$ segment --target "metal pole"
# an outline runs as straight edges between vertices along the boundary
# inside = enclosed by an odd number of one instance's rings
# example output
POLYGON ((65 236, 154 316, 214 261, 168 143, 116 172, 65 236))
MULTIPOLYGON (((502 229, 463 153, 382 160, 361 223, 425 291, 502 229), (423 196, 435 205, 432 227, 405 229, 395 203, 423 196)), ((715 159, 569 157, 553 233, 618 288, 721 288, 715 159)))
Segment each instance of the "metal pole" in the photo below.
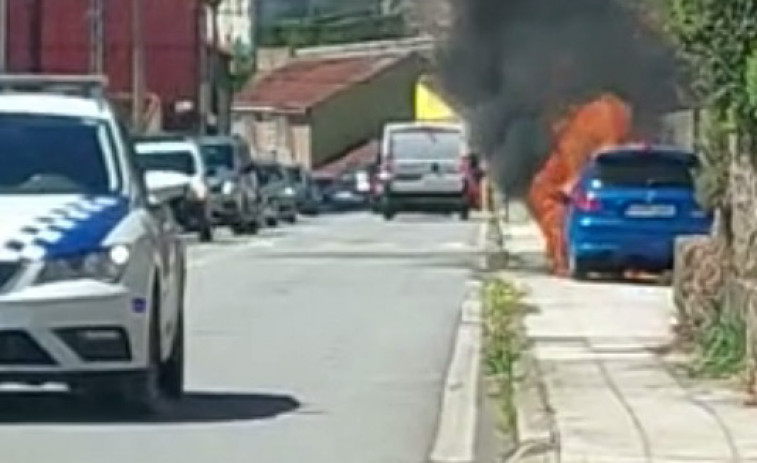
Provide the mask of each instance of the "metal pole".
POLYGON ((42 0, 31 0, 29 24, 29 41, 30 63, 30 71, 34 73, 38 73, 42 71, 43 21, 42 0))
POLYGON ((199 134, 207 134, 207 119, 209 103, 208 68, 208 53, 206 37, 207 27, 207 23, 206 8, 203 3, 198 2, 197 11, 197 27, 199 62, 199 82, 198 109, 197 109, 199 125, 199 134))
POLYGON ((142 130, 142 124, 143 112, 142 108, 144 99, 143 36, 142 29, 142 16, 141 0, 132 0, 132 86, 132 122, 134 130, 138 132, 142 130))
POLYGON ((250 51, 252 55, 252 61, 253 73, 256 73, 258 68, 258 52, 260 32, 263 15, 263 0, 250 0, 251 4, 251 19, 250 44, 251 42, 250 51))
POLYGON ((103 0, 90 0, 91 29, 90 40, 90 69, 93 74, 104 74, 104 50, 105 46, 104 23, 104 5, 103 0))
POLYGON ((7 72, 8 64, 8 39, 9 35, 8 28, 9 21, 8 20, 8 0, 0 0, 0 72, 7 72))
POLYGON ((210 73, 211 93, 212 97, 211 104, 211 111, 214 117, 214 132, 217 134, 220 128, 221 110, 220 105, 221 93, 221 85, 219 73, 221 64, 219 32, 219 2, 211 4, 211 37, 212 49, 209 62, 210 66, 210 73))

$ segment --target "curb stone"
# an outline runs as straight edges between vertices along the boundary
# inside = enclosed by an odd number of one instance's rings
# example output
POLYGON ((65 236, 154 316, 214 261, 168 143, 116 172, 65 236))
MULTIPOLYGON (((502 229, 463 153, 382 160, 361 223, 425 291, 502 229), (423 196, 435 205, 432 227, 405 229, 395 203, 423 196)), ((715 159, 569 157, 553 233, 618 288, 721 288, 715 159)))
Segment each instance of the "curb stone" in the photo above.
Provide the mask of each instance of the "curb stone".
MULTIPOLYGON (((516 450, 504 460, 509 463, 556 463, 560 461, 560 440, 553 409, 550 404, 547 389, 543 379, 539 362, 531 349, 526 346, 515 366, 514 397, 515 412, 516 418, 515 428, 516 450)), ((507 225, 500 213, 496 221, 497 233, 499 237, 507 237, 507 225)), ((499 241, 500 249, 494 254, 508 256, 504 243, 499 241)))
POLYGON ((514 391, 514 397, 516 413, 516 438, 517 446, 516 451, 505 461, 516 463, 554 463, 559 462, 559 436, 555 422, 553 410, 549 404, 546 388, 543 382, 538 361, 530 350, 526 349, 515 366, 516 376, 514 391))

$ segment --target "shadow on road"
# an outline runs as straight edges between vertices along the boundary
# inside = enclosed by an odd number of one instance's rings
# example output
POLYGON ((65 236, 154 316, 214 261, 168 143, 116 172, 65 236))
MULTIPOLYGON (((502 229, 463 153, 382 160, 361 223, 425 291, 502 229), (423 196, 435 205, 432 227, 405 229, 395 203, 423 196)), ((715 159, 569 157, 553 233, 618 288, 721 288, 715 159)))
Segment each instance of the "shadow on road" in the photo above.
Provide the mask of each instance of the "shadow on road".
POLYGON ((127 413, 119 410, 109 403, 98 404, 87 402, 67 393, 27 392, 0 393, 0 424, 59 424, 63 423, 78 424, 167 424, 248 421, 268 419, 297 410, 302 404, 290 395, 188 392, 180 402, 168 403, 163 411, 150 415, 140 415, 127 413))

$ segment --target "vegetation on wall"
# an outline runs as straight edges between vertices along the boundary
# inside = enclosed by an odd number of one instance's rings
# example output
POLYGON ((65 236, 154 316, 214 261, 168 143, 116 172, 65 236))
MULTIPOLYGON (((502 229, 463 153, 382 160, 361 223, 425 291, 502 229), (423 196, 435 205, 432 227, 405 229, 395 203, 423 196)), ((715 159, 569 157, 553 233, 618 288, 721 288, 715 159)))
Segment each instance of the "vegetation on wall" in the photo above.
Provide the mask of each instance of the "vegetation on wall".
POLYGON ((282 21, 262 28, 260 42, 261 46, 282 47, 299 47, 346 43, 362 41, 397 38, 405 35, 406 29, 403 15, 374 15, 356 16, 330 15, 328 16, 315 16, 303 19, 282 21))
POLYGON ((251 45, 247 44, 238 38, 233 45, 230 75, 230 84, 233 91, 238 92, 242 89, 253 75, 255 70, 255 57, 253 49, 251 45))
POLYGON ((667 29, 676 43, 693 79, 692 89, 701 107, 705 109, 707 116, 701 149, 705 168, 699 181, 701 197, 705 206, 716 208, 725 206, 727 187, 727 170, 730 151, 727 141, 729 134, 738 134, 751 150, 753 144, 750 139, 757 123, 757 0, 665 0, 664 16, 667 29))

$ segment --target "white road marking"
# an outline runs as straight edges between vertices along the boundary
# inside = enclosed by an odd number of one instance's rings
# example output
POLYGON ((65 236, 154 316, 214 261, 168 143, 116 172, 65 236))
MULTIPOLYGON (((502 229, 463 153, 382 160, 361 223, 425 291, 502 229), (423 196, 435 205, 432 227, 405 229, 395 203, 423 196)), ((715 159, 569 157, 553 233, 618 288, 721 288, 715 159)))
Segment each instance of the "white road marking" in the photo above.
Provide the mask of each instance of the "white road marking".
POLYGON ((239 252, 241 251, 258 248, 272 248, 276 245, 275 240, 267 239, 256 239, 252 241, 231 247, 224 252, 216 253, 206 257, 197 259, 189 263, 188 268, 191 269, 195 269, 203 267, 210 264, 225 260, 232 257, 237 257, 239 252))

